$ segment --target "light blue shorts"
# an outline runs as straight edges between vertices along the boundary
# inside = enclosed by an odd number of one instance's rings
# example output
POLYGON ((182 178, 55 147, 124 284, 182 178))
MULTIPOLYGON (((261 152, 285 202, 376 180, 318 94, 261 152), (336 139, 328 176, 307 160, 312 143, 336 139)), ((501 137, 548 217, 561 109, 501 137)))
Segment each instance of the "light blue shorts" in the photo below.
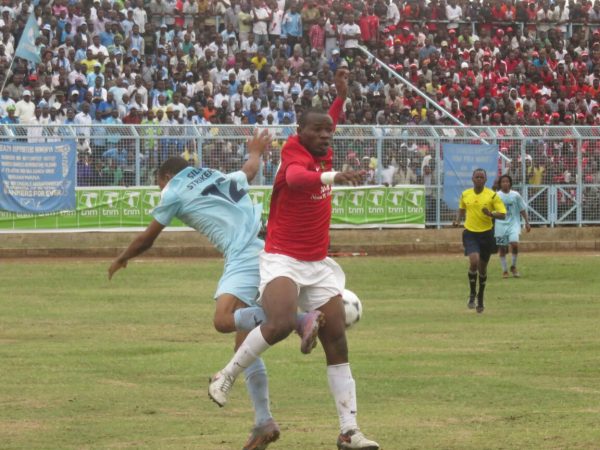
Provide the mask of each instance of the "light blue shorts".
POLYGON ((258 289, 260 282, 259 257, 259 253, 262 249, 264 244, 260 240, 260 245, 254 245, 250 248, 246 249, 243 253, 229 257, 226 261, 223 274, 220 279, 218 285, 214 298, 217 299, 220 295, 227 294, 231 294, 249 306, 256 306, 256 301, 258 297, 258 289))
POLYGON ((498 246, 507 246, 511 243, 519 243, 520 231, 521 231, 520 226, 511 225, 509 226, 505 226, 496 224, 495 230, 495 234, 496 242, 498 246))

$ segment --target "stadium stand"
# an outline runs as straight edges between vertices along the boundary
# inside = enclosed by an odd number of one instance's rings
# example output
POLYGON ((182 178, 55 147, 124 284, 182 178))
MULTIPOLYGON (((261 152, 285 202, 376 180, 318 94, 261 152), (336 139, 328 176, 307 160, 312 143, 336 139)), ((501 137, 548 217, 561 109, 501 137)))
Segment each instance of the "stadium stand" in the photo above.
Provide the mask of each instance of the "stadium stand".
MULTIPOLYGON (((3 0, 0 9, 0 77, 5 85, 0 100, 0 123, 9 125, 26 124, 54 127, 50 134, 60 134, 60 125, 76 125, 79 144, 79 185, 132 185, 136 144, 118 124, 145 125, 139 133, 150 137, 141 143, 142 166, 148 169, 141 184, 153 184, 152 170, 169 155, 181 154, 193 163, 233 169, 240 164, 233 142, 210 141, 200 157, 182 136, 181 125, 278 125, 289 135, 300 113, 307 107, 328 107, 335 96, 333 73, 342 65, 349 66, 350 92, 340 124, 370 126, 445 125, 451 122, 357 48, 362 44, 468 126, 554 126, 593 125, 600 123, 600 2, 483 0, 467 1, 355 1, 293 2, 282 0, 156 0, 104 1, 42 0, 35 6, 14 0, 3 0), (38 65, 14 56, 32 9, 41 32, 34 43, 42 61, 38 65)), ((520 141, 506 135, 500 148, 513 163, 516 182, 535 184, 573 183, 577 162, 574 143, 567 139, 532 139, 527 145, 525 162, 521 156, 520 141), (517 160, 527 170, 516 170, 517 160)), ((381 162, 379 178, 390 163, 395 167, 390 184, 418 182, 435 185, 433 151, 426 141, 404 140, 391 143, 381 162)), ((371 147, 353 149, 350 135, 336 165, 367 170, 367 183, 374 183, 378 162, 371 147)), ((583 168, 586 183, 600 183, 600 140, 585 140, 583 168)), ((270 181, 278 161, 275 151, 265 165, 263 180, 270 181)), ((27 140, 46 139, 43 131, 27 128, 27 140)), ((500 171, 511 171, 510 163, 500 171)))

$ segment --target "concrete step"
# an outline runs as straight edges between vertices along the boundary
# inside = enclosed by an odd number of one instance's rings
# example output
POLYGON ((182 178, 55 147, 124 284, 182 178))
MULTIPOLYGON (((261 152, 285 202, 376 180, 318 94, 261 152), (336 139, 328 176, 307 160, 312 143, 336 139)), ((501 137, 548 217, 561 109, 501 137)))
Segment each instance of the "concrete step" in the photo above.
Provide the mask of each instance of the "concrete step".
MULTIPOLYGON (((463 229, 446 228, 438 230, 434 229, 410 230, 401 229, 387 230, 331 230, 331 251, 337 254, 366 253, 370 255, 393 255, 427 253, 462 253, 461 233, 463 229)), ((79 232, 75 233, 42 233, 0 234, 0 258, 35 257, 93 257, 112 258, 119 254, 132 240, 139 233, 135 232, 79 232)), ((521 249, 528 252, 585 251, 600 251, 600 227, 562 227, 560 228, 534 228, 530 233, 522 233, 521 249)), ((151 250, 147 252, 147 256, 164 257, 219 257, 219 254, 205 237, 196 232, 174 231, 162 233, 151 250)))

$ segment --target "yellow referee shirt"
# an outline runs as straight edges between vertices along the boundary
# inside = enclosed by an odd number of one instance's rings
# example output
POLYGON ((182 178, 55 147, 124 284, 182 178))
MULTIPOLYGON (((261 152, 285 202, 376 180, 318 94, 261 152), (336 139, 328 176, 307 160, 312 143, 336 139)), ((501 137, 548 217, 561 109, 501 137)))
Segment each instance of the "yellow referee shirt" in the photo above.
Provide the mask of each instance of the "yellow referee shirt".
POLYGON ((478 194, 471 188, 464 191, 460 197, 459 208, 466 210, 466 217, 464 225, 467 230, 474 232, 484 232, 493 229, 493 219, 482 212, 482 208, 486 208, 491 212, 506 213, 506 209, 504 204, 497 194, 491 189, 484 187, 483 191, 478 194))

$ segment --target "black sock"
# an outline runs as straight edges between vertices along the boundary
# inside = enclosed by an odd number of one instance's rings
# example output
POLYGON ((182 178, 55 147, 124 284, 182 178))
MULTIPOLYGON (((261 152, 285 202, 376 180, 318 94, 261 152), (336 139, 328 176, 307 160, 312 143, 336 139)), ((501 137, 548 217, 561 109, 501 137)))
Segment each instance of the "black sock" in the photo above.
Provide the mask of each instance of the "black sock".
POLYGON ((483 301, 485 288, 487 279, 487 274, 485 275, 481 275, 480 273, 479 278, 479 291, 477 295, 478 304, 483 306, 483 301))
POLYGON ((477 273, 478 272, 473 272, 469 271, 468 274, 469 283, 470 287, 470 295, 475 297, 476 293, 477 273))

